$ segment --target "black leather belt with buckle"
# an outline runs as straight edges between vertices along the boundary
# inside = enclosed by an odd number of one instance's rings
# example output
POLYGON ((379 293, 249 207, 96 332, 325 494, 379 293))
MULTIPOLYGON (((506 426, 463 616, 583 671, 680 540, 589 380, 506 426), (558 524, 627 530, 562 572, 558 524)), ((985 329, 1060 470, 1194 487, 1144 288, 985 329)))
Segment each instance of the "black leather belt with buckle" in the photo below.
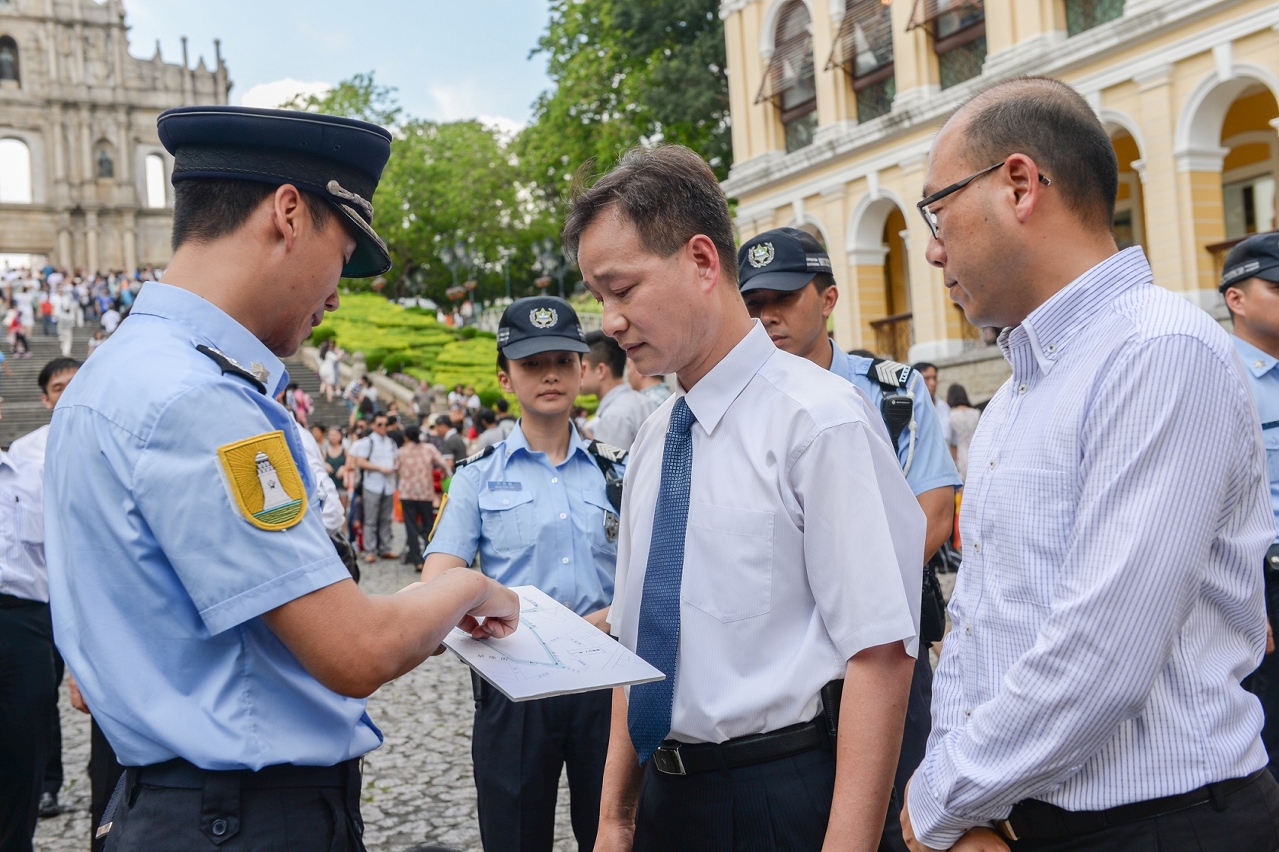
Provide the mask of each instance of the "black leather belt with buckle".
POLYGON ((1009 818, 996 823, 996 828, 1007 840, 1029 842, 1058 841, 1211 803, 1224 809, 1224 799, 1261 778, 1268 770, 1263 768, 1246 777, 1216 782, 1185 793, 1122 805, 1100 811, 1069 811, 1052 804, 1036 800, 1026 800, 1015 804, 1009 818))
POLYGON ((670 740, 664 742, 652 755, 653 765, 658 771, 668 775, 685 775, 715 770, 727 770, 782 759, 829 746, 830 740, 820 717, 816 720, 791 726, 767 733, 740 737, 716 744, 685 744, 670 740))

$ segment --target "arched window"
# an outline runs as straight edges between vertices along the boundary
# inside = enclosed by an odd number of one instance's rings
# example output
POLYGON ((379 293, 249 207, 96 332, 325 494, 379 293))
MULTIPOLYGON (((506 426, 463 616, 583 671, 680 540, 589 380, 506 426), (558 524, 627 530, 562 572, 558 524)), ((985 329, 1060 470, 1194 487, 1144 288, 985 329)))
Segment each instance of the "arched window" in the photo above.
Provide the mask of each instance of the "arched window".
POLYGON ((146 207, 154 209, 164 208, 167 203, 166 181, 165 168, 163 158, 158 154, 148 154, 145 159, 146 207))
POLYGON ((987 53, 984 7, 984 0, 917 0, 908 29, 926 25, 933 41, 934 51, 937 56, 940 88, 944 89, 977 76, 981 73, 987 53))
POLYGON ((0 139, 0 203, 11 203, 28 204, 33 202, 32 191, 31 156, 27 144, 21 140, 12 138, 0 139))
POLYGON ((15 84, 20 84, 19 48, 15 40, 9 36, 1 36, 0 41, 0 82, 10 81, 15 84))
POLYGON ((865 122, 890 112, 895 91, 894 56, 891 14, 891 0, 846 0, 845 14, 827 68, 838 66, 845 71, 856 95, 858 121, 865 122))
POLYGON ((100 142, 95 159, 96 171, 98 179, 109 179, 115 177, 115 172, 114 161, 110 144, 105 142, 100 142))
POLYGON ((782 9, 778 20, 774 52, 756 103, 771 100, 779 111, 785 131, 786 150, 790 152, 806 146, 812 142, 817 126, 817 112, 813 48, 809 12, 802 0, 792 0, 782 9))

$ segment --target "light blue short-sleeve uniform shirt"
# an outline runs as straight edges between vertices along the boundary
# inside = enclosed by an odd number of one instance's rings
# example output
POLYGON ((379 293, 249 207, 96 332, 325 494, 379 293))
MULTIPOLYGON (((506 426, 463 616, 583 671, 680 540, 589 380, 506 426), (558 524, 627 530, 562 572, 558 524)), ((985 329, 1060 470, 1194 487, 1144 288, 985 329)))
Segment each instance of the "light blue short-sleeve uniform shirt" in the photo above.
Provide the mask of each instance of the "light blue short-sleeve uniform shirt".
POLYGON ((1232 336, 1231 340, 1243 362, 1260 418, 1265 449, 1268 465, 1269 491, 1276 522, 1276 543, 1279 543, 1279 368, 1279 360, 1238 337, 1232 336))
POLYGON ((365 702, 337 695, 314 679, 259 617, 263 613, 349 576, 323 527, 318 491, 287 411, 273 397, 289 381, 281 361, 244 327, 207 301, 184 289, 148 281, 124 324, 83 366, 60 400, 52 420, 45 475, 46 544, 56 642, 104 733, 124 765, 149 765, 181 757, 207 770, 257 769, 272 764, 333 765, 378 747, 382 737, 365 712, 365 702), (293 527, 263 530, 239 514, 217 448, 280 430, 306 491, 307 511, 293 527), (215 349, 265 380, 267 394, 196 349, 199 344, 215 349))
MULTIPOLYGON (((910 454, 910 428, 904 429, 899 438, 896 449, 902 467, 911 457, 911 468, 905 477, 915 496, 934 489, 948 486, 957 487, 963 483, 944 440, 941 425, 922 377, 913 370, 907 388, 913 396, 916 431, 913 459, 910 454)), ((885 395, 882 386, 869 375, 874 361, 869 358, 848 355, 832 343, 833 353, 831 371, 853 384, 868 395, 877 412, 885 395)))
MULTIPOLYGON (((447 552, 470 563, 479 552, 482 572, 505 586, 533 585, 582 616, 609 606, 613 598, 619 519, 607 496, 604 475, 575 429, 571 429, 569 454, 563 463, 553 466, 545 453, 532 451, 518 424, 507 439, 496 445, 491 453, 460 468, 451 481, 447 503, 426 554, 447 552)), ((624 475, 624 462, 613 463, 618 476, 624 475)))

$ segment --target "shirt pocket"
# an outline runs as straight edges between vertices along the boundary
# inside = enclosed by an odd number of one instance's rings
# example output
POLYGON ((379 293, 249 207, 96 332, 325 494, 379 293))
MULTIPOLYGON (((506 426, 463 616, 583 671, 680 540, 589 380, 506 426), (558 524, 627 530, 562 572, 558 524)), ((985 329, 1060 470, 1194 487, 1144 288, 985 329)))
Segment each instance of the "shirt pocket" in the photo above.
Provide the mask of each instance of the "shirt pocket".
POLYGON ((598 493, 592 490, 583 491, 582 498, 586 515, 586 530, 591 546, 593 554, 598 557, 615 560, 617 551, 617 534, 620 522, 617 513, 602 490, 598 493), (609 538, 610 516, 611 520, 612 539, 609 538))
POLYGON ((527 490, 485 490, 480 493, 478 500, 481 518, 481 533, 495 551, 502 553, 515 553, 532 546, 535 538, 533 527, 533 495, 527 490))
POLYGON ((44 540, 44 533, 43 512, 42 508, 32 508, 24 505, 19 508, 19 534, 22 541, 28 544, 43 546, 44 540))
POLYGON ((1054 587, 1065 559, 1074 522, 1077 498, 1073 475, 1064 471, 1008 467, 999 473, 992 493, 995 498, 992 524, 984 531, 985 540, 982 545, 990 551, 998 582, 1004 599, 1051 607, 1054 587))
POLYGON ((1279 482, 1279 428, 1263 429, 1263 436, 1268 466, 1268 477, 1271 484, 1279 482))
POLYGON ((774 512, 692 503, 688 517, 684 573, 682 579, 681 600, 724 623, 734 622, 766 614, 770 611, 774 547, 774 512))

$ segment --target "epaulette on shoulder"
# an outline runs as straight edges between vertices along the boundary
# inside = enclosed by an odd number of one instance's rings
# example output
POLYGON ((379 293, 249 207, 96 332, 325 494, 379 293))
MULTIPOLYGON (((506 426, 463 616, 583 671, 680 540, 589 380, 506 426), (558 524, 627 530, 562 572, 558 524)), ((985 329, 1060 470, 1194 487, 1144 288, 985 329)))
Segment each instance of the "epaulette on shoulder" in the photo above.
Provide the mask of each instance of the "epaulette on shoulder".
POLYGON ((493 444, 483 450, 455 463, 454 467, 455 471, 465 466, 488 457, 493 454, 496 448, 493 444))
POLYGON ((200 343, 196 348, 200 353, 208 357, 218 365, 224 375, 234 375, 247 381, 260 393, 265 395, 267 391, 265 384, 252 373, 233 359, 216 349, 200 343))
POLYGON ((868 375, 883 386, 895 388, 903 388, 907 387, 912 369, 909 365, 886 359, 874 359, 868 375))
POLYGON ((625 462, 628 455, 628 451, 623 449, 597 440, 593 440, 588 445, 588 453, 602 457, 612 462, 619 463, 625 462))

